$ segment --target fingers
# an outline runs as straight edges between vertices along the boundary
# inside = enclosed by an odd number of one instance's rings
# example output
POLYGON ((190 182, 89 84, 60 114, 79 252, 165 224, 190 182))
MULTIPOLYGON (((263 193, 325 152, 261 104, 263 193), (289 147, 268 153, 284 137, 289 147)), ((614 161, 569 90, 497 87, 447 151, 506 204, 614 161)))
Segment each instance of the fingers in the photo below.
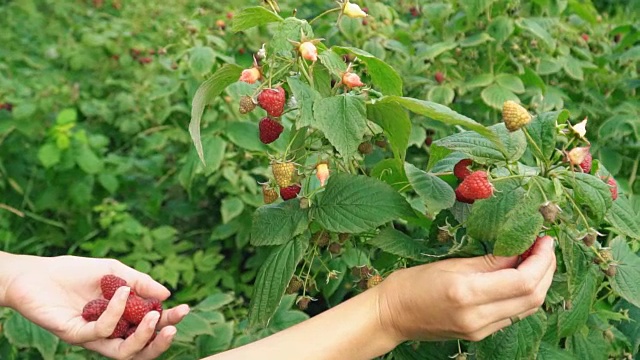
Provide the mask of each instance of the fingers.
POLYGON ((155 334, 156 328, 160 315, 157 311, 152 311, 147 313, 141 322, 137 327, 135 332, 125 340, 118 345, 117 352, 120 356, 127 358, 131 357, 142 350, 147 344, 149 340, 155 334))
POLYGON ((159 332, 154 340, 137 356, 134 358, 137 360, 141 360, 154 359, 158 357, 167 350, 168 350, 176 334, 177 330, 174 326, 166 326, 159 332))
MULTIPOLYGON (((485 338, 496 332, 513 324, 511 319, 507 318, 490 324, 478 331, 474 333, 462 337, 466 340, 475 341, 475 342, 480 341, 485 338)), ((538 307, 527 311, 517 316, 521 320, 538 312, 539 311, 538 307)))
POLYGON ((102 315, 97 319, 99 320, 86 323, 77 331, 76 336, 73 337, 75 343, 83 343, 92 341, 110 336, 113 332, 124 311, 130 291, 130 287, 121 287, 116 292, 102 315))
POLYGON ((482 256, 455 260, 459 264, 452 270, 467 272, 479 273, 492 272, 499 270, 506 269, 515 268, 517 264, 518 256, 506 257, 495 256, 492 254, 482 256))
POLYGON ((162 317, 158 323, 158 328, 162 328, 169 325, 174 325, 180 322, 190 311, 189 305, 183 304, 173 308, 164 310, 162 316, 162 317))
POLYGON ((148 274, 142 273, 121 263, 118 261, 114 261, 112 265, 112 270, 114 274, 119 276, 126 280, 129 286, 131 286, 138 295, 147 298, 153 297, 163 301, 167 299, 170 295, 170 291, 165 287, 151 278, 148 274))

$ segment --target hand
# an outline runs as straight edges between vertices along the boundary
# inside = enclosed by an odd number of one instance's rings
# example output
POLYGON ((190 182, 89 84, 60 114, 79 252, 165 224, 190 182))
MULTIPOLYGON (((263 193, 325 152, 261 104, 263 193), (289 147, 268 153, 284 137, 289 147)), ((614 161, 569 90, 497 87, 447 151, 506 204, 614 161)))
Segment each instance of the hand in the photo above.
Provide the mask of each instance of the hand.
POLYGON ((546 236, 537 241, 530 257, 517 266, 518 257, 496 257, 492 255, 466 259, 452 259, 397 271, 379 285, 379 315, 382 326, 389 329, 398 342, 409 340, 431 340, 462 339, 478 341, 499 330, 512 324, 511 317, 517 316, 522 319, 535 313, 543 303, 547 292, 551 284, 556 265, 553 238, 546 236))
POLYGON ((146 275, 124 265, 116 260, 87 258, 68 256, 55 257, 13 256, 10 260, 10 276, 6 278, 6 301, 8 305, 36 324, 48 330, 68 343, 79 345, 115 359, 154 359, 168 349, 176 332, 175 324, 188 314, 189 308, 186 304, 163 311, 162 318, 158 319, 158 312, 153 311, 147 314, 134 334, 125 340, 119 339, 107 339, 114 329, 123 312, 129 292, 129 287, 122 287, 116 292, 104 314, 96 322, 87 322, 81 316, 84 305, 91 300, 101 297, 100 280, 103 275, 114 274, 124 279, 142 298, 154 297, 164 301, 170 294, 169 290, 146 275), (154 341, 145 346, 157 328, 160 330, 154 341))

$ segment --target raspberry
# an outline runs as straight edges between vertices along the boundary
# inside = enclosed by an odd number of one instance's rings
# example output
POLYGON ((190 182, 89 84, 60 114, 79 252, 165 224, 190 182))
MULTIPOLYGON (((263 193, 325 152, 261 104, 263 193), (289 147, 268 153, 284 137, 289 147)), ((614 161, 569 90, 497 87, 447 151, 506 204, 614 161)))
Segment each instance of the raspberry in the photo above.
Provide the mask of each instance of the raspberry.
POLYGON ((589 151, 585 157, 583 161, 579 164, 580 168, 582 169, 584 173, 589 173, 591 172, 592 164, 592 155, 589 151))
POLYGON ((265 89, 259 94, 257 99, 258 103, 270 116, 274 117, 278 117, 282 115, 286 101, 286 95, 285 91, 282 87, 278 87, 275 89, 265 89))
POLYGON ((608 266, 604 272, 609 277, 613 277, 616 275, 617 271, 617 266, 613 264, 612 264, 608 266))
POLYGON ((253 84, 258 80, 260 79, 261 75, 260 70, 254 67, 251 68, 243 70, 239 79, 239 81, 244 82, 251 84, 253 84))
POLYGON ((503 120, 507 129, 512 132, 516 131, 529 123, 532 119, 532 118, 528 111, 520 105, 514 101, 509 100, 509 101, 504 102, 502 116, 503 114, 503 120))
POLYGON ((601 249, 599 252, 600 257, 604 263, 608 263, 607 264, 613 261, 614 260, 613 255, 610 249, 606 248, 605 249, 601 249))
POLYGON ((284 188, 292 184, 295 173, 295 165, 291 162, 275 162, 271 164, 274 177, 277 184, 280 188, 284 188))
POLYGON ((360 78, 357 74, 349 72, 347 72, 343 74, 342 78, 342 82, 346 87, 350 89, 356 87, 360 87, 365 85, 366 84, 362 83, 360 78))
POLYGON ((472 200, 485 199, 491 197, 494 189, 492 184, 488 181, 488 177, 486 171, 475 171, 464 179, 457 189, 460 196, 464 199, 472 200))
POLYGON ((544 204, 539 208, 539 211, 542 215, 545 221, 549 222, 550 223, 554 223, 556 219, 558 212, 559 214, 560 208, 555 203, 551 202, 548 202, 544 204))
POLYGON ((322 230, 315 233, 311 236, 311 242, 316 244, 319 247, 327 247, 330 241, 330 236, 328 232, 323 230, 322 230))
POLYGON ((474 200, 466 198, 460 192, 458 187, 457 189, 455 189, 456 200, 463 203, 472 204, 474 203, 474 200))
POLYGON ((533 250, 536 244, 541 238, 542 237, 537 237, 533 244, 523 253, 520 256, 521 262, 525 261, 532 253, 533 250))
POLYGON ((109 301, 105 299, 96 299, 87 303, 84 307, 82 311, 82 317, 87 321, 96 321, 102 314, 106 309, 108 305, 109 301))
POLYGON ((442 84, 444 82, 445 78, 444 74, 442 72, 438 71, 435 75, 434 77, 436 81, 438 84, 442 84))
POLYGON ((585 246, 590 247, 594 244, 597 238, 597 234, 595 233, 588 233, 588 234, 584 236, 582 240, 585 245, 585 246))
POLYGON ((128 298, 124 312, 122 317, 129 322, 136 325, 140 323, 145 315, 149 312, 149 305, 146 300, 132 293, 128 298))
MULTIPOLYGON (((137 326, 135 325, 131 326, 130 326, 126 332, 126 333, 123 338, 125 338, 125 339, 133 335, 137 329, 137 326)), ((151 337, 148 341, 146 345, 148 345, 155 339, 156 335, 156 333, 154 332, 151 337)))
POLYGON ((348 233, 339 233, 338 236, 338 241, 340 244, 344 244, 350 238, 350 234, 348 233))
POLYGON ((239 112, 242 114, 246 114, 251 112, 255 109, 256 105, 256 104, 250 96, 242 96, 239 102, 239 112))
POLYGON ((161 318, 163 311, 163 306, 162 302, 158 299, 154 298, 148 298, 150 299, 146 299, 148 307, 148 311, 157 311, 161 318))
POLYGON ((316 46, 311 42, 306 41, 308 42, 305 42, 301 43, 298 49, 300 53, 301 56, 305 59, 313 62, 317 61, 317 55, 318 55, 316 46))
POLYGON ((298 299, 296 304, 299 309, 303 311, 305 311, 308 307, 311 300, 309 297, 305 296, 298 299))
POLYGON ((342 245, 339 243, 331 243, 328 248, 329 252, 335 255, 339 254, 340 253, 342 249, 342 245))
POLYGON ((372 272, 371 268, 365 265, 361 265, 363 266, 357 266, 352 269, 352 275, 360 279, 366 279, 370 276, 372 272))
POLYGON ((263 195, 263 199, 265 204, 270 204, 274 202, 278 199, 278 195, 277 191, 270 186, 266 184, 263 184, 262 187, 263 195))
MULTIPOLYGON (((576 147, 569 151, 567 155, 567 159, 572 166, 578 166, 582 167, 582 163, 586 160, 587 156, 590 156, 590 147, 576 147)), ((590 165, 591 163, 589 162, 589 171, 591 166, 590 165)))
POLYGON ((101 278, 100 285, 103 295, 106 299, 110 300, 113 296, 117 289, 123 286, 128 286, 125 280, 117 276, 113 275, 106 275, 101 278))
POLYGON ((472 160, 470 159, 461 159, 454 167, 453 173, 459 180, 463 180, 473 172, 468 168, 468 167, 473 164, 472 160))
POLYGON ((367 288, 370 289, 376 286, 382 282, 383 280, 382 276, 381 276, 377 274, 369 278, 367 282, 367 288))
POLYGON ((373 151, 373 145, 369 142, 362 142, 358 147, 358 152, 363 155, 368 155, 372 153, 373 151))
POLYGON ((283 188, 280 188, 280 195, 282 199, 286 201, 292 199, 296 198, 299 193, 301 189, 300 185, 296 184, 283 188))
POLYGON ((616 180, 612 177, 601 177, 602 179, 606 181, 610 188, 610 193, 611 191, 612 199, 615 201, 617 199, 618 195, 618 189, 616 180))
POLYGON ((292 294, 296 293, 302 288, 303 284, 303 282, 296 276, 294 276, 290 281, 288 286, 286 290, 286 294, 292 294))
POLYGON ((329 176, 329 171, 328 164, 325 162, 320 162, 316 167, 316 176, 320 182, 320 185, 323 186, 325 185, 327 180, 329 176))
POLYGON ((284 129, 283 125, 267 116, 260 121, 259 126, 259 137, 261 142, 265 144, 271 143, 277 140, 282 133, 284 129))
POLYGON ((110 336, 107 338, 112 339, 121 338, 125 338, 130 326, 130 324, 123 318, 121 318, 118 322, 114 330, 110 336))

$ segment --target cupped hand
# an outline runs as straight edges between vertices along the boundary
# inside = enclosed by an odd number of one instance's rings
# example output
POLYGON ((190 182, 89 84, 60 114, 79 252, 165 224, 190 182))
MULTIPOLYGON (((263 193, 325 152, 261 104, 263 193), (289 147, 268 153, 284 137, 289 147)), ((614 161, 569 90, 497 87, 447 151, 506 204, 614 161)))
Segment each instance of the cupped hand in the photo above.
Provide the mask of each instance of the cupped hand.
POLYGON ((465 259, 451 259, 397 271, 378 286, 380 324, 392 332, 398 341, 413 340, 431 340, 462 339, 478 341, 518 320, 536 313, 544 301, 547 292, 551 284, 556 265, 554 250, 554 240, 548 235, 537 241, 530 256, 518 265, 518 257, 498 257, 491 255, 465 259))
POLYGON ((145 316, 134 334, 126 339, 107 339, 114 329, 123 312, 129 292, 129 287, 122 287, 116 292, 107 309, 97 321, 88 322, 81 317, 83 306, 91 300, 101 297, 100 280, 103 275, 112 274, 123 278, 136 293, 145 298, 168 299, 170 291, 149 276, 124 265, 116 260, 87 258, 68 256, 46 258, 42 257, 18 256, 12 266, 15 272, 7 284, 6 295, 8 305, 36 324, 48 330, 66 342, 84 347, 115 359, 154 359, 168 349, 176 333, 174 325, 181 321, 189 312, 189 306, 183 305, 164 310, 160 320, 158 312, 152 311, 145 316), (159 330, 155 339, 146 347, 146 343, 159 330))

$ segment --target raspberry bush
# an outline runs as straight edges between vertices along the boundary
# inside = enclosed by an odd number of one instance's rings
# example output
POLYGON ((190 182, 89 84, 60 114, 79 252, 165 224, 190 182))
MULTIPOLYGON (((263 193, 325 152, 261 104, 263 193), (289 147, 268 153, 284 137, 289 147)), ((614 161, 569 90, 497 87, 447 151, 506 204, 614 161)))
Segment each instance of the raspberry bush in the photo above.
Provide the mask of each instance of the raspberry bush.
MULTIPOLYGON (((271 167, 272 173, 264 176, 265 189, 280 188, 281 200, 272 203, 272 196, 252 214, 250 245, 268 249, 268 254, 257 275, 249 313, 249 326, 262 327, 270 322, 286 293, 297 293, 300 309, 335 305, 351 293, 373 287, 394 269, 448 258, 494 254, 502 256, 526 255, 538 236, 551 235, 557 240, 558 272, 542 309, 536 314, 478 343, 408 344, 392 352, 393 359, 425 358, 434 353, 443 358, 461 351, 476 359, 555 358, 605 358, 637 351, 637 340, 625 330, 640 304, 640 259, 635 253, 640 245, 640 219, 601 162, 591 158, 584 122, 564 110, 529 113, 516 97, 503 102, 502 122, 487 126, 436 102, 403 96, 403 78, 388 64, 366 50, 348 46, 326 44, 314 31, 313 22, 293 17, 284 18, 265 7, 251 7, 235 15, 231 30, 238 32, 269 23, 274 34, 255 58, 263 79, 252 84, 243 80, 246 68, 225 64, 201 85, 194 98, 189 129, 201 161, 206 167, 207 151, 202 138, 216 138, 216 133, 201 134, 201 121, 205 106, 230 86, 236 87, 232 102, 242 108, 248 97, 255 100, 273 120, 283 124, 283 134, 269 145, 256 148, 254 154, 271 167), (433 141, 428 148, 428 159, 407 154, 415 117, 419 116, 459 129, 453 134, 433 141), (318 55, 302 51, 299 44, 312 40, 318 55), (375 151, 365 150, 363 144, 375 142, 375 151)), ((333 10, 340 26, 357 26, 362 10, 346 0, 333 10)), ((256 140, 264 138, 263 126, 258 132, 256 119, 265 115, 260 109, 234 120, 253 130, 245 136, 256 140)), ((440 74, 435 80, 440 84, 446 79, 440 74)))

